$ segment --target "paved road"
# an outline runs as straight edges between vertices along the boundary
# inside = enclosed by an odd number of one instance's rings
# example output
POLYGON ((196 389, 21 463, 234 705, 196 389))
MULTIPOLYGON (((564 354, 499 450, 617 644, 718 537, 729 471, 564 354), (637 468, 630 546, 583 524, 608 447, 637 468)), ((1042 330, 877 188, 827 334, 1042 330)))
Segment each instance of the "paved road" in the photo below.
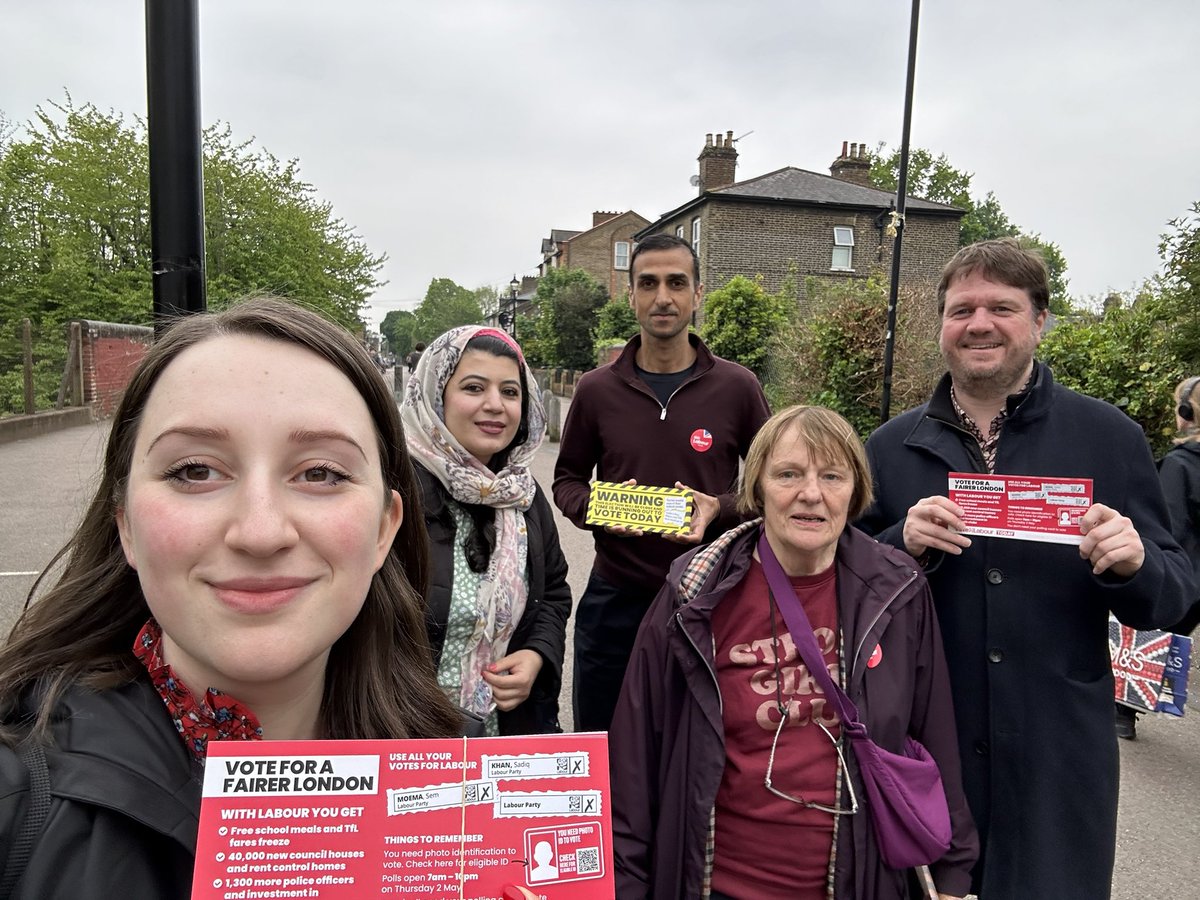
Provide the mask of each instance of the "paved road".
MULTIPOLYGON (((1197 689, 1188 716, 1181 719, 1161 716, 1142 718, 1137 742, 1120 742, 1122 775, 1117 862, 1113 900, 1194 900, 1200 896, 1200 884, 1194 875, 1196 854, 1200 847, 1200 701, 1197 689)), ((107 427, 101 423, 0 446, 0 628, 5 634, 18 613, 36 571, 44 567, 67 537, 92 489, 107 427)), ((570 566, 570 583, 577 598, 586 581, 592 553, 590 536, 560 519, 560 535, 570 566)), ((557 447, 548 443, 540 452, 533 467, 540 482, 548 489, 557 447)), ((570 664, 564 692, 564 724, 569 727, 570 664)), ((1054 703, 1056 698, 1048 692, 1030 702, 1054 703)), ((1071 788, 1086 792, 1088 786, 1080 783, 1071 788)), ((1036 886, 1031 886, 1030 897, 1036 897, 1036 886)))

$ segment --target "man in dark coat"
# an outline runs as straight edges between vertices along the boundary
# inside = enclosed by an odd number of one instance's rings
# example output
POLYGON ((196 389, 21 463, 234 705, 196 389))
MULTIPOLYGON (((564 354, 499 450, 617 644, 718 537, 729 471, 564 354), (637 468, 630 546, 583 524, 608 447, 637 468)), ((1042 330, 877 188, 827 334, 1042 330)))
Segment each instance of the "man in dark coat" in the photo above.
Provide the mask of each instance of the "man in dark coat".
POLYGON ((949 369, 928 403, 880 427, 866 445, 878 496, 859 524, 868 532, 918 558, 929 578, 942 630, 954 697, 966 794, 980 834, 982 852, 972 880, 981 900, 1053 897, 1057 900, 1102 900, 1109 897, 1114 854, 1119 770, 1113 726, 1113 685, 1107 641, 1107 613, 1138 629, 1161 627, 1180 620, 1192 594, 1190 563, 1172 537, 1150 450, 1139 427, 1116 408, 1056 385, 1048 367, 1033 360, 1048 309, 1048 278, 1041 258, 1009 239, 983 242, 962 249, 945 268, 939 285, 940 347, 949 369), (963 509, 948 499, 948 473, 958 471, 1093 479, 1093 503, 1081 517, 1079 546, 964 535, 963 509))

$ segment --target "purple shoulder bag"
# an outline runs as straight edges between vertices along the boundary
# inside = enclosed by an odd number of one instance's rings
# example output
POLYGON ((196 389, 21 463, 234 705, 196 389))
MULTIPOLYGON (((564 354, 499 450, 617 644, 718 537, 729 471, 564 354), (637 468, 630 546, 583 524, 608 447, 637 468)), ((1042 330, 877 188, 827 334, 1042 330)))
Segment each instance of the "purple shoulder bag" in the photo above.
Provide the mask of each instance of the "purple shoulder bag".
POLYGON ((951 827, 948 805, 937 763, 923 746, 910 736, 906 736, 903 755, 890 752, 876 745, 859 719, 855 705, 829 675, 807 616, 791 584, 770 547, 764 531, 758 542, 759 555, 769 586, 802 660, 836 710, 853 748, 867 796, 867 804, 881 856, 889 867, 900 869, 930 864, 943 856, 950 847, 951 827))

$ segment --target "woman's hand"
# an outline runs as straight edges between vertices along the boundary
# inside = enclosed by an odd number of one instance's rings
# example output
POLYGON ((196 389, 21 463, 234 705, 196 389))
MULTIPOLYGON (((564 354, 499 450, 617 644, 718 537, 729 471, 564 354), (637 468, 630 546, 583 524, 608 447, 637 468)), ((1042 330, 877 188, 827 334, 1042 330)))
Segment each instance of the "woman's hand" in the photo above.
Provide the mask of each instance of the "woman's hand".
POLYGON ((543 665, 543 657, 535 651, 526 649, 516 651, 494 662, 482 672, 483 679, 491 686, 498 710, 509 712, 529 697, 533 684, 543 665))

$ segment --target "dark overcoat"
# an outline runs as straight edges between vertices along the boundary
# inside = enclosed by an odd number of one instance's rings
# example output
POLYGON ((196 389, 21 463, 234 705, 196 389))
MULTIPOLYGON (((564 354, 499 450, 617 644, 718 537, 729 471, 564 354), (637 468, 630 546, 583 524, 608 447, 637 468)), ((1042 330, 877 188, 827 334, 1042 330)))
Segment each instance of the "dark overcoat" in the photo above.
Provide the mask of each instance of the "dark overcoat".
MULTIPOLYGON (((1115 407, 1056 385, 1048 367, 1037 363, 1037 378, 1028 393, 1010 401, 1010 414, 1000 435, 995 473, 1093 478, 1094 499, 1131 518, 1145 547, 1145 563, 1132 578, 1095 574, 1074 545, 979 537, 959 556, 932 553, 926 568, 942 630, 951 679, 966 793, 981 836, 982 854, 974 875, 974 890, 987 900, 1023 900, 1048 896, 1060 900, 1102 900, 1110 895, 1117 813, 1118 757, 1113 722, 1114 691, 1107 637, 1110 609, 1124 623, 1137 628, 1163 627, 1180 620, 1192 594, 1191 565, 1172 536, 1152 456, 1140 428, 1115 407)), ((921 498, 948 493, 947 473, 985 471, 978 444, 958 425, 945 376, 930 402, 883 425, 866 444, 878 498, 858 524, 884 542, 903 548, 902 529, 907 510, 921 498)))

